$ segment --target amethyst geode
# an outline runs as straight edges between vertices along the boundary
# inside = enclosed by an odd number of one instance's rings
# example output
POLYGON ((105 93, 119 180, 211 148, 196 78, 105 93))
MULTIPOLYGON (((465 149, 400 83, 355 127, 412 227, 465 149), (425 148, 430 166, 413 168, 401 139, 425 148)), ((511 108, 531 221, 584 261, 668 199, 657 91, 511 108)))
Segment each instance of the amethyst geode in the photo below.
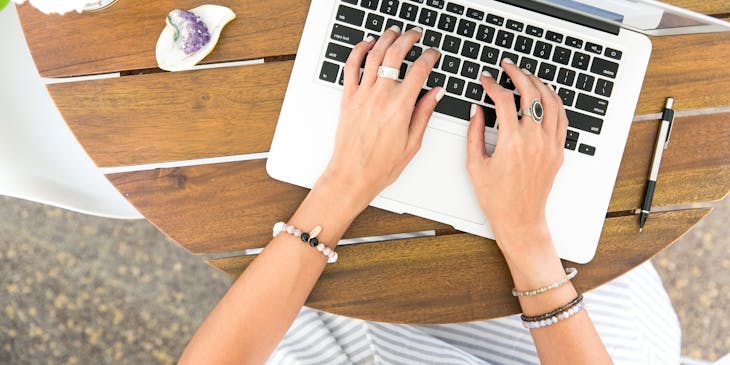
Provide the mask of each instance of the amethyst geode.
POLYGON ((167 17, 166 22, 175 30, 174 39, 175 46, 181 49, 186 54, 191 54, 199 50, 207 44, 210 40, 210 34, 206 25, 201 18, 191 12, 176 9, 171 11, 167 17))

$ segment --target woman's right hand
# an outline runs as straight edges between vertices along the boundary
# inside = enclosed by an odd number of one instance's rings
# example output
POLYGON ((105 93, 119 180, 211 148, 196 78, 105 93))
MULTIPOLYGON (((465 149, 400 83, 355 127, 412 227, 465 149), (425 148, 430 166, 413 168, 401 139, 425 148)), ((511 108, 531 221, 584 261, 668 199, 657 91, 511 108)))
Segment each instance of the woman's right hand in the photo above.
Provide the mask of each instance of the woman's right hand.
POLYGON ((510 61, 503 60, 502 66, 521 95, 521 110, 527 110, 535 99, 539 99, 545 112, 541 124, 528 115, 518 119, 513 93, 499 85, 488 73, 482 75, 481 82, 486 92, 495 103, 499 125, 497 146, 491 156, 486 153, 484 138, 484 116, 480 107, 474 107, 468 133, 467 150, 467 169, 482 209, 488 220, 500 247, 507 258, 521 256, 535 249, 536 241, 548 241, 545 248, 553 251, 545 216, 546 202, 554 180, 563 160, 563 147, 565 143, 568 120, 561 100, 552 88, 544 84, 536 77, 521 70, 510 61))

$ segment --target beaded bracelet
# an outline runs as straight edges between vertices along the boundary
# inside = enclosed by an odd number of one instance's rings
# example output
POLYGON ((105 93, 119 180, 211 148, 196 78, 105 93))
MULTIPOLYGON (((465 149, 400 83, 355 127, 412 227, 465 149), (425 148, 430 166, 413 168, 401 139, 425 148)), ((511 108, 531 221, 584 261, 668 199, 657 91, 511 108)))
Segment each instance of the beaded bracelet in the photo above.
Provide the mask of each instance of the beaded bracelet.
POLYGON ((535 296, 544 293, 548 291, 559 287, 575 277, 577 274, 577 268, 566 268, 565 271, 567 275, 559 280, 548 285, 537 289, 525 291, 519 291, 515 288, 512 289, 512 295, 516 297, 523 296, 535 296))
POLYGON ((337 252, 326 246, 316 238, 321 231, 321 226, 317 226, 309 233, 304 232, 292 225, 288 225, 283 222, 277 222, 273 228, 273 237, 276 237, 280 232, 285 232, 299 238, 304 242, 309 244, 309 246, 314 247, 326 257, 328 258, 327 263, 332 263, 336 262, 339 256, 337 252))
POLYGON ((553 311, 537 316, 527 316, 522 313, 521 317, 524 327, 530 329, 539 328, 549 326, 555 324, 561 320, 566 320, 574 315, 584 308, 583 295, 578 295, 577 297, 567 304, 553 311))

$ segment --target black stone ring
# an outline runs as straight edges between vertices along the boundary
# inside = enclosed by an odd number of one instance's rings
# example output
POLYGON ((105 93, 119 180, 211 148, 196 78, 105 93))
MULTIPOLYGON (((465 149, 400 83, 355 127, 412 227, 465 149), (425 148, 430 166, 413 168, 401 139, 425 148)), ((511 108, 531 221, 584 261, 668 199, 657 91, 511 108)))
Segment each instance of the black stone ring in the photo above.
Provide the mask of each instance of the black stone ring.
POLYGON ((544 115, 544 110, 542 105, 539 99, 535 98, 532 102, 529 108, 523 112, 523 115, 529 116, 533 119, 535 123, 540 124, 544 115))

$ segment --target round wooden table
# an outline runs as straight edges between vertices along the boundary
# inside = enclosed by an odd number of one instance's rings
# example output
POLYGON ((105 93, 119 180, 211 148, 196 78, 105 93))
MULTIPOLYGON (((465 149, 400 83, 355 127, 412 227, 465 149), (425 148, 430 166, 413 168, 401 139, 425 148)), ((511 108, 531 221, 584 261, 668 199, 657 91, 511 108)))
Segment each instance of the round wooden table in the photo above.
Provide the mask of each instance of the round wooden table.
MULTIPOLYGON (((224 29, 220 43, 204 64, 264 58, 263 64, 169 73, 156 69, 154 47, 166 15, 173 8, 190 9, 200 4, 193 1, 120 1, 103 12, 45 16, 27 4, 18 8, 25 34, 39 72, 43 77, 64 77, 119 72, 119 77, 51 84, 47 87, 72 132, 117 189, 153 224, 182 247, 235 278, 255 256, 244 256, 244 250, 266 245, 274 222, 288 219, 308 191, 271 179, 265 172, 265 154, 269 147, 309 4, 308 0, 223 0, 218 3, 232 8, 238 17, 224 29)), ((654 50, 595 259, 587 265, 576 265, 580 271, 575 283, 580 291, 590 290, 630 270, 673 243, 710 211, 696 205, 724 198, 730 188, 730 109, 718 108, 730 106, 730 73, 724 63, 730 58, 730 33, 653 38, 654 50), (657 117, 666 96, 674 96, 679 111, 670 146, 664 156, 654 203, 655 210, 641 235, 634 210, 640 206, 658 126, 657 117)), ((339 247, 340 261, 327 267, 306 305, 341 315, 385 322, 439 323, 471 321, 519 313, 518 302, 510 295, 511 277, 495 242, 456 231, 447 226, 421 218, 369 208, 352 224, 345 237, 365 237, 434 230, 436 235, 339 247)), ((721 17, 730 15, 730 1, 672 0, 676 4, 721 17)))

